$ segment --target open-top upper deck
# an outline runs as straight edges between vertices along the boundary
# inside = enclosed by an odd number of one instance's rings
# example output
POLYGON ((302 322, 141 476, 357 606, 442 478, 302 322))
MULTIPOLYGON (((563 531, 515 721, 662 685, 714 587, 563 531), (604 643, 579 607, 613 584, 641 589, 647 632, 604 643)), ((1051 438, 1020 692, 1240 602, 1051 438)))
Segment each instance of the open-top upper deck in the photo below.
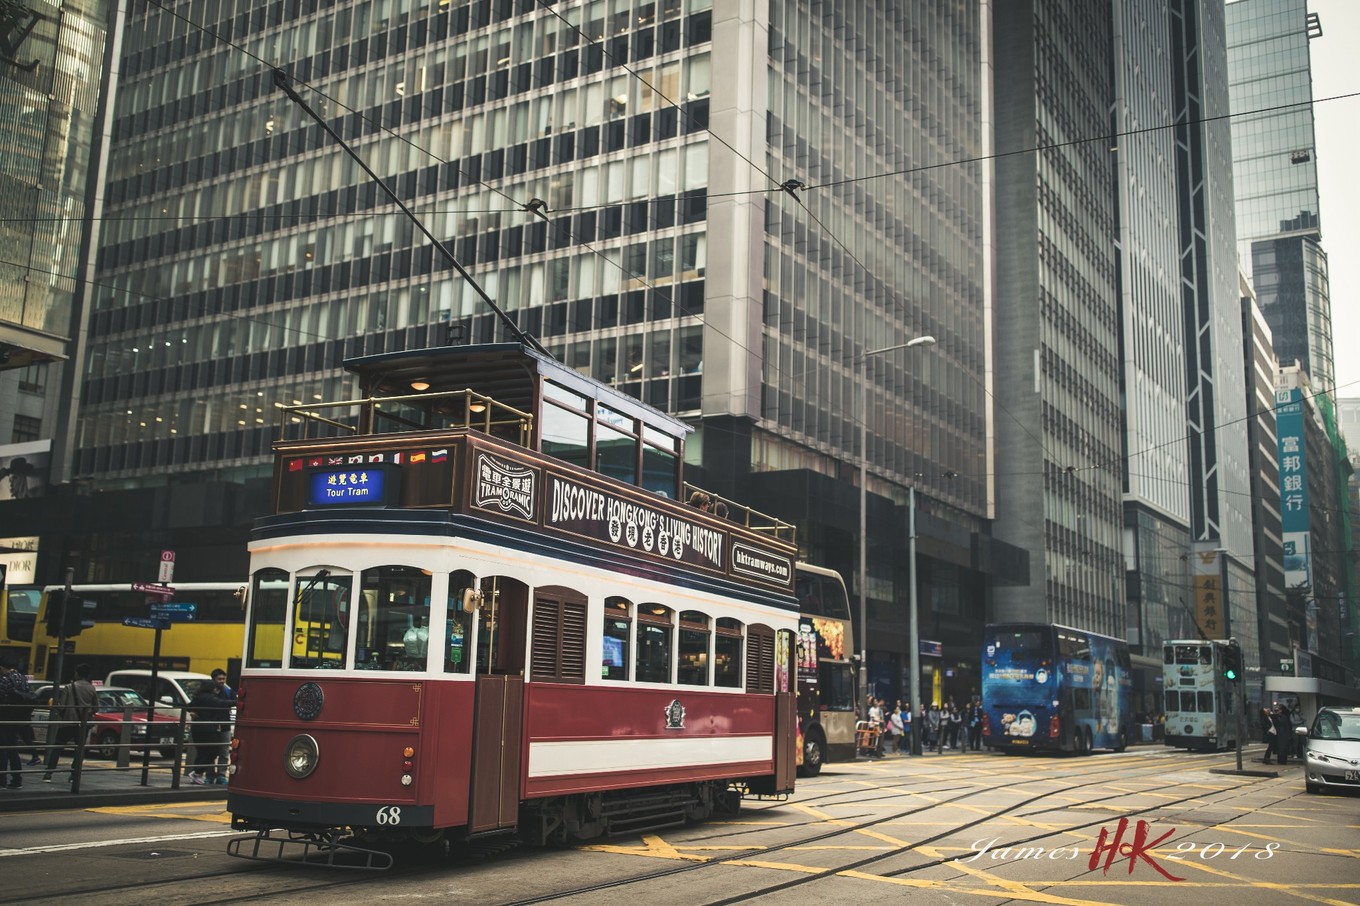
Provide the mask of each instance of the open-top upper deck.
MULTIPOLYGON (((681 475, 686 424, 584 376, 518 343, 407 351, 352 360, 345 366, 360 377, 361 399, 286 407, 276 452, 273 509, 276 516, 306 513, 310 519, 354 523, 354 509, 438 511, 501 523, 513 529, 560 536, 676 567, 686 567, 783 592, 793 588, 794 526, 727 500, 725 517, 684 504, 691 490, 681 475)), ((276 536, 283 520, 265 520, 256 531, 276 536)))

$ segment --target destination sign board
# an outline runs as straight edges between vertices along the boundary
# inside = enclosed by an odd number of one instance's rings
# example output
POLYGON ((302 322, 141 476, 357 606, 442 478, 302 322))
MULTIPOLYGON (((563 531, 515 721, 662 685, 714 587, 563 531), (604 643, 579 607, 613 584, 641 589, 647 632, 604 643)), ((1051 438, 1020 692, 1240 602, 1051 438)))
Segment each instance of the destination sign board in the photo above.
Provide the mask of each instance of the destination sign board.
POLYGON ((123 619, 122 624, 130 627, 166 630, 171 628, 171 620, 164 618, 148 618, 128 617, 123 619))
POLYGON ((150 604, 150 610, 152 617, 168 619, 172 621, 191 621, 196 618, 197 603, 159 602, 150 604))

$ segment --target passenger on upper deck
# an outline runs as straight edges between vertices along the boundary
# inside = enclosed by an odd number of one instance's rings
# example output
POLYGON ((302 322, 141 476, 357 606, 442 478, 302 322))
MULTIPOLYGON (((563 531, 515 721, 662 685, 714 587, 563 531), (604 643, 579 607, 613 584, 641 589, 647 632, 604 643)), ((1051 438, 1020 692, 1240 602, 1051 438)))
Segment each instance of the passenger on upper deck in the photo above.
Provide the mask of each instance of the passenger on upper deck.
POLYGON ((691 495, 688 501, 689 505, 697 508, 705 512, 709 512, 712 505, 712 500, 709 495, 701 491, 695 490, 691 495))

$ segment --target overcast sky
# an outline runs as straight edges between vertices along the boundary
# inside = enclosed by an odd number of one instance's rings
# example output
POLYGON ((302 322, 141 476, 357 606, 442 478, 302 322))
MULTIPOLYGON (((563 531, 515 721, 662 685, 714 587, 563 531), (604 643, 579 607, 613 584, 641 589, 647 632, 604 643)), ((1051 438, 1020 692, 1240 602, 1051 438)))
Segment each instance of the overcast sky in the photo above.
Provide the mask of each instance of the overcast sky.
POLYGON ((1310 41, 1315 119, 1315 138, 1318 163, 1322 241, 1329 260, 1330 292, 1338 396, 1360 398, 1360 171, 1360 96, 1337 100, 1325 99, 1360 92, 1360 2, 1356 0, 1308 0, 1308 9, 1320 16, 1324 36, 1310 41))

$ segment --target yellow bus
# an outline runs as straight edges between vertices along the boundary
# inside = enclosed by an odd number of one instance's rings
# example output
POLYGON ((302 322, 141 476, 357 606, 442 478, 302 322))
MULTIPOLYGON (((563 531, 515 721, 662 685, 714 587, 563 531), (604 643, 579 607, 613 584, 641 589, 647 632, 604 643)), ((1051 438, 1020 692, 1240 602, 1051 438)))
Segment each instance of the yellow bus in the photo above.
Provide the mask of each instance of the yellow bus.
POLYGON ((798 706, 801 740, 799 771, 801 776, 816 776, 826 762, 853 760, 855 756, 856 697, 853 652, 854 633, 848 597, 842 577, 836 571, 799 561, 796 565, 795 593, 800 605, 800 627, 798 639, 798 706))
MULTIPOLYGON (((93 677, 103 677, 115 669, 151 667, 155 630, 123 624, 125 619, 151 617, 151 604, 165 602, 195 605, 193 619, 171 623, 171 628, 161 632, 160 669, 208 673, 215 668, 224 668, 234 680, 238 675, 243 643, 246 585, 235 582, 178 583, 172 597, 154 596, 132 590, 130 584, 74 585, 71 590, 72 599, 94 602, 94 607, 84 609, 84 617, 95 624, 68 641, 62 670, 69 675, 76 663, 90 665, 93 677)), ((50 679, 58 638, 47 633, 47 611, 50 592, 63 588, 55 585, 39 589, 42 599, 32 626, 31 652, 27 660, 34 677, 50 679)))
POLYGON ((0 595, 0 656, 13 663, 25 674, 30 671, 35 627, 41 596, 41 589, 36 586, 5 587, 0 595))

